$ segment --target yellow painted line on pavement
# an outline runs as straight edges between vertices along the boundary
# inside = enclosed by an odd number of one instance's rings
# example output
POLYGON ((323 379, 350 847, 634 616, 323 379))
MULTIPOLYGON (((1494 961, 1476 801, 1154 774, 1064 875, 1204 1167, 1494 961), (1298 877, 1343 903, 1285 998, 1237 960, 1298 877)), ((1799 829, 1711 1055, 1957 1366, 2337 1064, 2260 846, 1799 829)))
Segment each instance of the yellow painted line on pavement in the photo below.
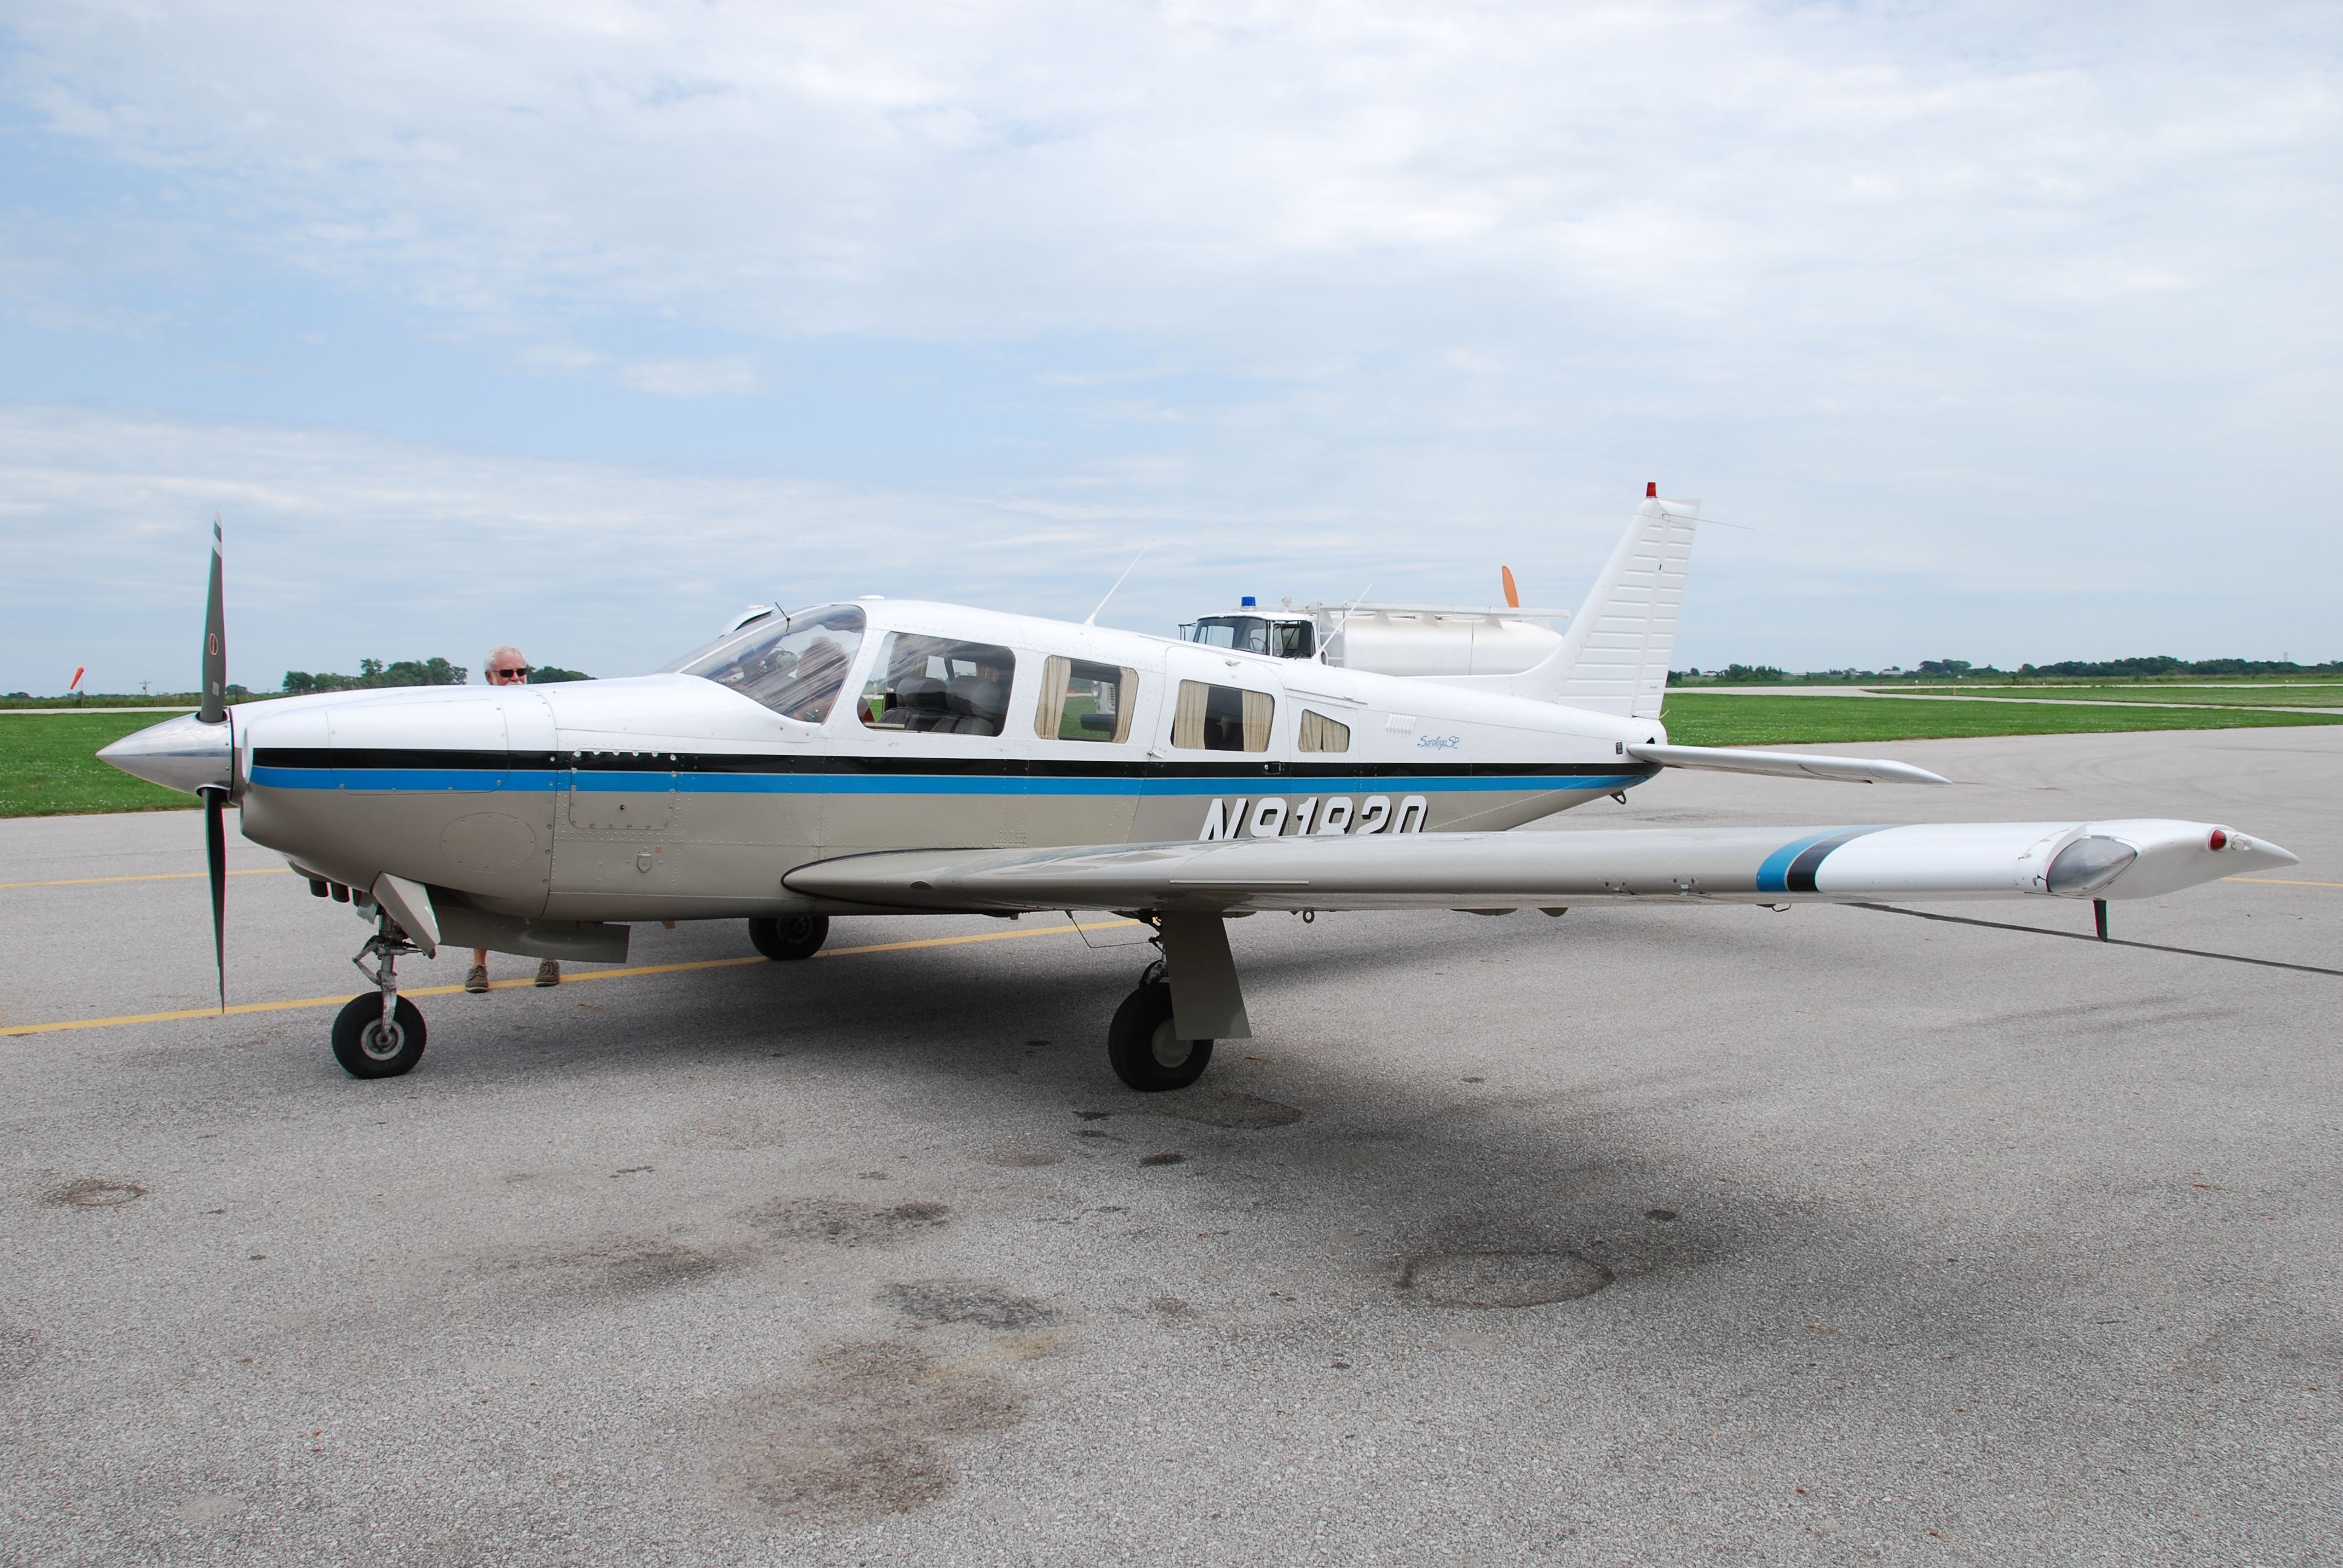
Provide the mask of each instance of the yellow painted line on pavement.
MULTIPOLYGON (((0 890, 114 883, 140 882, 168 879, 200 879, 207 877, 207 872, 186 872, 85 878, 0 883, 0 890)), ((232 877, 259 875, 293 874, 289 867, 230 869, 226 874, 232 877)))
MULTIPOLYGON (((1138 925, 1136 921, 1119 920, 1062 927, 1048 926, 823 950, 813 957, 826 959, 991 942, 1025 938, 1071 934, 1138 925)), ((220 1008, 204 1008, 0 1027, 0 1037, 5 1037, 222 1017, 220 1008)), ((759 955, 566 973, 562 984, 680 973, 767 963, 771 961, 759 955)), ((229 1005, 224 1011, 229 1016, 343 1006, 350 997, 336 996, 229 1005)), ((399 993, 409 998, 462 994, 460 984, 404 989, 399 993)), ((491 990, 534 987, 533 979, 491 981, 491 990)))
POLYGON ((2343 882, 2232 876, 2222 879, 2227 881, 2262 884, 2337 889, 2343 889, 2343 882))

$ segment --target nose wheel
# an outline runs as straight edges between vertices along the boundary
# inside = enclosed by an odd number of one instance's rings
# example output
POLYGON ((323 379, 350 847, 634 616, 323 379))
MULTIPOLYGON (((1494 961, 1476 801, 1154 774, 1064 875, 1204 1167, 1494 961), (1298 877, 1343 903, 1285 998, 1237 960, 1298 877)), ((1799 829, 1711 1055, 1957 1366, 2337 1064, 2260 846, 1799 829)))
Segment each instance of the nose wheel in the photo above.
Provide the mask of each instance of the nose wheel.
POLYGON ((400 1075, 411 1070, 419 1061, 426 1045, 426 1027, 420 1010, 405 997, 395 997, 389 1018, 386 1019, 380 997, 366 993, 351 1000, 337 1016, 331 1034, 333 1054, 343 1068, 354 1077, 370 1079, 400 1075))
POLYGON ((426 1048, 427 1030, 419 1009, 398 992, 395 966, 397 956, 422 950, 386 915, 378 915, 378 929, 351 961, 377 988, 352 999, 337 1015, 331 1032, 331 1047, 337 1062, 351 1075, 364 1080, 402 1075, 417 1067, 426 1048), (377 967, 368 970, 367 959, 375 958, 377 967))
POLYGON ((1115 1073, 1128 1087, 1143 1093, 1183 1089, 1197 1081, 1210 1062, 1214 1042, 1210 1040, 1182 1040, 1175 1036, 1172 988, 1156 965, 1118 1008, 1109 1030, 1109 1060, 1115 1073))

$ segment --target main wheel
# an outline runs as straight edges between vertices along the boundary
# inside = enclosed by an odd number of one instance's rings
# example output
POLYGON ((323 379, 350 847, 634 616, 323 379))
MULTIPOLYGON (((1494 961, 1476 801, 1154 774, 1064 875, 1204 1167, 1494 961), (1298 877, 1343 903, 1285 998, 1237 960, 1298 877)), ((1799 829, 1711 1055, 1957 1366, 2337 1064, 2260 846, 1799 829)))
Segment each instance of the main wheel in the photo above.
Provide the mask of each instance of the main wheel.
POLYGON ((1182 1040, 1175 1038, 1170 983, 1159 980, 1141 984, 1120 1006, 1109 1029, 1109 1058, 1116 1075, 1135 1091, 1152 1092, 1185 1088, 1198 1080, 1210 1061, 1213 1040, 1182 1040))
POLYGON ((355 1078, 372 1079, 405 1074, 417 1065, 426 1047, 426 1025, 418 1009, 404 996, 397 997, 390 1022, 385 1025, 379 992, 368 992, 354 998, 337 1016, 331 1033, 332 1050, 338 1062, 355 1078))
POLYGON ((825 944, 830 922, 826 916, 796 916, 749 919, 747 923, 751 942, 766 958, 779 961, 800 960, 810 958, 825 944))

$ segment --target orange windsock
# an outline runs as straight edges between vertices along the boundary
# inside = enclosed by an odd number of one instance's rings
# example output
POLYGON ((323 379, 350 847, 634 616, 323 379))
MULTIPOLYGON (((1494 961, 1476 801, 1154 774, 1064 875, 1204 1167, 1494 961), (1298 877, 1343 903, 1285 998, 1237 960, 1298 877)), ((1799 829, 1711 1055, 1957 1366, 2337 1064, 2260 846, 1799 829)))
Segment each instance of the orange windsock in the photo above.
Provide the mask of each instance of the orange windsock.
POLYGON ((1505 601, 1509 608, 1520 608, 1520 600, 1514 578, 1508 566, 1501 566, 1501 575, 1505 601))
POLYGON ((85 671, 85 667, 77 667, 68 686, 68 693, 76 689, 85 671))

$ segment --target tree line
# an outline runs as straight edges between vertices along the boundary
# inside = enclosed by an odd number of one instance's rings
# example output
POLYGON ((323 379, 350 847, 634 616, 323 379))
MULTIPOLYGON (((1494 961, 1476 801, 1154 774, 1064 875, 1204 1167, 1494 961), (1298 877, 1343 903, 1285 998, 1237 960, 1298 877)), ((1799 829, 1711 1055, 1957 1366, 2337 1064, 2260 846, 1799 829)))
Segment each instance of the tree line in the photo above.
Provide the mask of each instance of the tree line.
MULTIPOLYGON (((457 666, 442 657, 387 662, 377 658, 360 658, 360 672, 355 676, 337 673, 287 670, 280 689, 285 696, 359 689, 466 685, 469 675, 468 667, 457 666)), ((585 673, 548 665, 532 668, 527 679, 532 684, 555 683, 593 678, 585 673)))

